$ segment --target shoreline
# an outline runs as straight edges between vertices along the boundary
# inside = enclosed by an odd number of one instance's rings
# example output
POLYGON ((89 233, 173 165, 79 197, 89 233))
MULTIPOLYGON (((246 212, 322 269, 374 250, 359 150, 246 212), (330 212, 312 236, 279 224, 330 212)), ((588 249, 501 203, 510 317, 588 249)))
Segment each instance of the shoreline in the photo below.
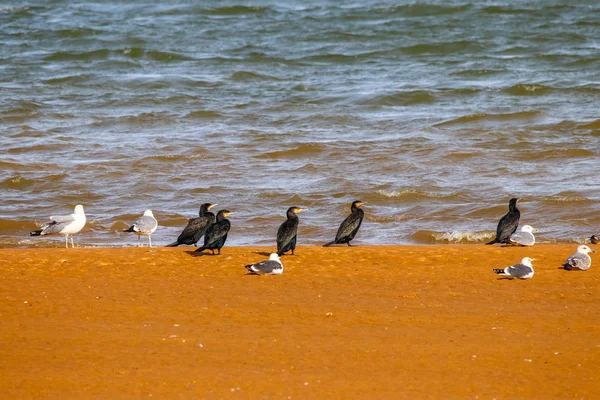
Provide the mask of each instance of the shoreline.
POLYGON ((577 248, 575 244, 537 244, 532 248, 473 245, 421 245, 300 246, 294 256, 283 256, 284 273, 280 276, 247 276, 244 265, 266 259, 274 247, 223 247, 221 256, 192 256, 193 247, 56 248, 0 249, 2 301, 0 307, 3 328, 1 334, 0 393, 7 398, 174 398, 362 398, 592 398, 600 396, 600 385, 594 369, 600 362, 600 257, 592 253, 592 268, 587 271, 567 271, 557 268, 577 248), (535 277, 526 281, 499 279, 491 270, 517 263, 524 255, 534 258, 535 277))

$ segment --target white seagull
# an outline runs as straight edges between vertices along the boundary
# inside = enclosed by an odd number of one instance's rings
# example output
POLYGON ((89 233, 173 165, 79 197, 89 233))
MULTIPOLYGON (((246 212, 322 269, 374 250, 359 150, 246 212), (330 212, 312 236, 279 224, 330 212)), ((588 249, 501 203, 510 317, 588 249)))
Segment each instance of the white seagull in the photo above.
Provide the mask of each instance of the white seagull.
POLYGON ((528 279, 532 278, 534 274, 534 270, 532 264, 533 259, 528 257, 524 257, 519 264, 513 265, 503 269, 492 269, 496 274, 510 278, 528 279))
POLYGON ((83 207, 82 205, 76 205, 74 209, 74 213, 66 216, 51 216, 50 218, 51 222, 42 228, 42 229, 30 232, 30 236, 59 235, 64 235, 66 248, 68 248, 68 237, 71 236, 71 241, 72 247, 74 247, 73 238, 73 234, 80 232, 86 223, 86 218, 83 207))
POLYGON ((135 221, 134 224, 123 232, 132 232, 138 235, 138 247, 140 247, 140 236, 143 235, 148 236, 149 240, 149 247, 152 247, 151 242, 151 234, 155 232, 158 226, 157 220, 155 219, 151 210, 146 210, 141 218, 135 221))
POLYGON ((539 231, 535 228, 534 228, 529 225, 525 225, 521 227, 520 231, 514 233, 510 236, 509 241, 512 245, 529 246, 533 246, 535 243, 535 238, 533 232, 539 231))
POLYGON ((567 259, 563 265, 564 269, 569 270, 586 270, 590 268, 592 263, 591 257, 587 254, 590 252, 595 253, 595 251, 585 245, 579 245, 577 249, 576 253, 572 255, 567 259))
POLYGON ((277 253, 271 253, 269 259, 257 263, 245 266, 246 269, 252 274, 262 275, 267 274, 283 274, 283 266, 277 253))

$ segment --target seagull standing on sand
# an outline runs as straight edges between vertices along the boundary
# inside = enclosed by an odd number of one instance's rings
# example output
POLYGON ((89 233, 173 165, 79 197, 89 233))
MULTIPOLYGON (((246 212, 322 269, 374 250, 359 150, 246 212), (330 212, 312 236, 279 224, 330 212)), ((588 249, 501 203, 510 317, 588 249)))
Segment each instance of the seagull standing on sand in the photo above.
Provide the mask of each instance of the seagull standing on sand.
POLYGON ((155 219, 151 210, 146 210, 141 218, 135 221, 136 222, 123 232, 132 232, 138 235, 138 247, 140 247, 140 236, 143 235, 148 236, 149 240, 149 247, 152 247, 151 240, 151 234, 155 232, 158 226, 157 220, 155 219))
POLYGON ((528 279, 532 278, 534 274, 534 270, 532 264, 533 259, 528 257, 524 257, 519 264, 513 265, 503 269, 492 269, 497 274, 509 278, 528 279))
POLYGON ((273 274, 283 274, 283 266, 277 253, 270 254, 269 260, 265 260, 257 263, 244 266, 249 273, 258 275, 273 274))
POLYGON ((537 232, 537 229, 532 227, 529 225, 524 225, 519 232, 516 232, 510 236, 509 240, 508 240, 510 244, 522 246, 533 246, 535 243, 535 238, 532 232, 537 232))
POLYGON ((585 245, 579 245, 577 249, 576 253, 572 255, 567 259, 563 265, 564 269, 569 270, 586 270, 590 268, 592 263, 591 257, 587 254, 590 252, 595 253, 595 251, 585 245))
POLYGON ((42 229, 30 232, 30 236, 59 235, 64 235, 66 248, 68 248, 68 237, 71 236, 71 241, 72 247, 74 247, 73 238, 73 234, 80 232, 86 223, 86 218, 83 207, 82 205, 76 205, 74 209, 74 213, 66 216, 51 216, 50 218, 51 222, 42 228, 42 229))
POLYGON ((512 198, 509 202, 509 212, 502 217, 499 222, 497 226, 496 238, 485 244, 504 243, 509 243, 508 241, 510 237, 516 230, 518 226, 520 217, 520 212, 517 207, 517 203, 521 198, 512 198))

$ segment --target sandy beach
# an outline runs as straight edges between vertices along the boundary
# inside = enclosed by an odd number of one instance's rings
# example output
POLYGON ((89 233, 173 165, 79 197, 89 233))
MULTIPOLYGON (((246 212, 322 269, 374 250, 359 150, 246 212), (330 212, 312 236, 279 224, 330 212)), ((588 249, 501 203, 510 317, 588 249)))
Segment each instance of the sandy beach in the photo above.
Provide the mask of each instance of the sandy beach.
POLYGON ((553 399, 600 397, 600 325, 599 258, 588 272, 570 272, 557 268, 576 248, 572 245, 537 245, 532 248, 506 248, 477 245, 420 246, 298 247, 296 256, 283 256, 285 271, 281 276, 247 276, 243 265, 266 258, 271 248, 225 247, 221 256, 192 256, 191 247, 170 248, 0 249, 0 318, 0 396, 7 399, 73 398, 316 399, 530 398, 553 399), (524 255, 534 258, 535 277, 528 281, 499 279, 491 270, 519 262, 524 255))

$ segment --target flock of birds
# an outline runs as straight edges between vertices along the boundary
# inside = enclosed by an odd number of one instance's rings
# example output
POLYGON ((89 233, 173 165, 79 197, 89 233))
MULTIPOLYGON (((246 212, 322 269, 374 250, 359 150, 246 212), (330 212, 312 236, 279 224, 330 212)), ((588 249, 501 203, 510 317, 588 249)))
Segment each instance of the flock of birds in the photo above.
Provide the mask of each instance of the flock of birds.
MULTIPOLYGON (((220 210, 216 216, 210 210, 218 204, 204 203, 200 208, 198 217, 189 219, 186 226, 176 240, 166 246, 173 247, 181 245, 195 245, 204 237, 203 245, 196 249, 194 253, 201 253, 207 250, 219 254, 226 241, 231 225, 227 218, 234 213, 228 210, 220 210)), ((268 260, 245 266, 250 274, 283 274, 283 266, 279 257, 290 251, 293 256, 296 247, 299 219, 297 214, 308 209, 293 206, 287 210, 286 219, 279 227, 276 240, 277 252, 271 254, 268 260)), ((512 198, 509 203, 509 212, 498 221, 495 239, 485 244, 491 245, 496 243, 521 246, 533 246, 535 242, 534 233, 538 230, 526 224, 517 232, 521 213, 517 207, 519 198, 512 198)), ((73 247, 73 235, 81 231, 86 224, 86 216, 82 205, 76 205, 73 214, 66 216, 50 216, 51 222, 40 229, 29 233, 31 236, 64 235, 67 249, 69 236, 73 247)), ((334 240, 323 245, 325 248, 334 244, 346 244, 350 246, 362 223, 365 214, 361 207, 363 203, 358 200, 351 203, 351 213, 341 222, 334 240)), ((151 236, 157 229, 158 223, 151 210, 146 210, 125 232, 132 232, 138 236, 138 248, 141 244, 140 236, 148 236, 149 246, 152 247, 151 236)), ((495 273, 510 278, 528 279, 534 277, 533 258, 525 257, 520 263, 501 269, 493 269, 495 273)), ((575 254, 569 256, 563 265, 566 270, 588 270, 591 266, 591 259, 588 253, 596 251, 585 245, 579 245, 575 254)), ((591 243, 596 244, 600 242, 600 234, 590 237, 591 243)))

